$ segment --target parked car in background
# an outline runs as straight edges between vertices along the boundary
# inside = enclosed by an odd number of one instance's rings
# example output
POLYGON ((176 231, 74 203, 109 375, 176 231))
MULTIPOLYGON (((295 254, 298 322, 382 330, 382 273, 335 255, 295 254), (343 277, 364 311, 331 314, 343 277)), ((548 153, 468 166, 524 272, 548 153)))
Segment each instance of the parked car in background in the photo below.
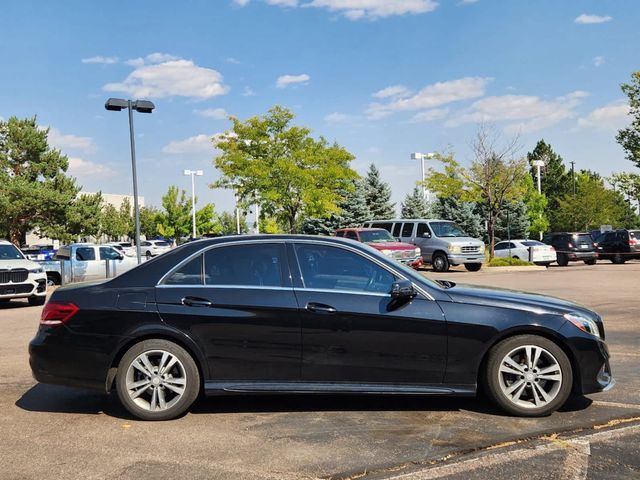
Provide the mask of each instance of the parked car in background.
POLYGON ((156 256, 171 250, 171 245, 168 241, 162 240, 148 240, 140 242, 142 255, 147 257, 148 259, 156 256))
POLYGON ((21 250, 27 259, 34 261, 50 260, 55 254, 56 250, 53 245, 33 245, 35 246, 23 247, 21 250))
POLYGON ((598 256, 593 240, 590 234, 585 232, 555 232, 544 235, 543 242, 554 247, 556 251, 558 265, 565 266, 570 262, 579 261, 583 261, 585 264, 592 265, 596 264, 598 256))
POLYGON ((39 263, 45 270, 49 283, 59 285, 63 283, 104 279, 107 275, 107 266, 105 261, 110 261, 109 267, 111 276, 117 275, 138 266, 136 258, 126 256, 113 247, 106 245, 98 245, 86 243, 77 243, 61 247, 52 260, 39 263))
POLYGON ((518 239, 509 241, 502 241, 495 244, 494 249, 494 256, 506 258, 510 256, 513 258, 531 262, 537 265, 548 266, 557 260, 557 256, 554 247, 535 240, 523 239, 518 239))
POLYGON ((131 242, 109 242, 104 245, 111 246, 115 248, 126 256, 133 257, 137 255, 136 248, 131 242))
POLYGON ((450 266, 463 264, 468 271, 476 271, 480 270, 485 259, 485 245, 481 240, 470 237, 457 225, 453 221, 433 219, 394 219, 392 220, 380 220, 364 222, 364 227, 372 227, 383 228, 388 231, 396 238, 403 242, 415 245, 420 247, 424 263, 431 264, 435 271, 442 272, 449 270, 450 266))
POLYGON ((417 269, 423 264, 423 261, 420 248, 410 244, 397 241, 387 230, 380 228, 347 228, 336 230, 335 236, 355 240, 367 244, 384 254, 400 262, 417 269))
POLYGON ((636 230, 618 229, 620 230, 609 231, 602 233, 594 239, 596 246, 599 258, 609 260, 613 263, 617 264, 621 264, 628 260, 636 259, 640 259, 640 230, 636 230))
POLYGON ((0 240, 0 302, 7 302, 14 299, 21 299, 26 298, 30 305, 43 305, 46 299, 47 277, 43 267, 34 261, 28 260, 18 248, 10 242, 5 240, 0 240))
POLYGON ((485 287, 434 282, 365 244, 332 237, 280 235, 226 237, 187 243, 110 281, 57 288, 41 313, 39 329, 29 345, 31 371, 38 382, 95 389, 107 393, 113 390, 130 414, 146 420, 167 420, 183 414, 200 395, 284 393, 288 394, 339 393, 451 395, 472 396, 480 389, 511 416, 546 416, 562 406, 572 392, 579 395, 606 390, 614 386, 602 318, 598 314, 575 303, 546 296, 485 287))

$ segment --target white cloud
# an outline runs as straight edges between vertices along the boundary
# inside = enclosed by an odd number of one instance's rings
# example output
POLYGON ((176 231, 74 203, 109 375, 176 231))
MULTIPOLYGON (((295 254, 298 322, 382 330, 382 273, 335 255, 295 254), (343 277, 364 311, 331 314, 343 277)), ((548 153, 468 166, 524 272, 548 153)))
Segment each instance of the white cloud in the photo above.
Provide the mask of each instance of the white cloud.
POLYGON ((467 123, 490 122, 509 122, 505 130, 510 131, 532 132, 548 127, 568 118, 576 117, 575 109, 580 103, 582 98, 588 96, 588 92, 574 91, 567 95, 548 100, 544 100, 537 96, 515 95, 492 96, 484 98, 473 103, 470 108, 449 119, 444 126, 453 127, 467 123))
POLYGON ((266 2, 270 5, 286 7, 294 7, 298 6, 298 1, 296 0, 266 0, 266 2))
POLYGON ((449 108, 444 108, 442 109, 433 109, 420 112, 413 116, 411 122, 416 123, 429 122, 441 119, 447 116, 449 112, 449 108))
POLYGON ((69 157, 69 164, 68 173, 73 176, 78 178, 97 177, 105 178, 106 177, 113 177, 117 175, 116 171, 106 165, 93 162, 76 157, 69 157))
POLYGON ((307 74, 294 75, 285 75, 279 76, 276 82, 276 88, 285 88, 290 85, 295 84, 305 84, 309 81, 311 77, 307 74))
POLYGON ((247 86, 245 86, 243 91, 242 96, 248 97, 257 95, 256 94, 256 92, 251 88, 247 86))
POLYGON ((382 99, 387 98, 405 98, 411 95, 413 92, 404 85, 394 85, 385 88, 376 92, 372 94, 373 97, 382 99))
POLYGON ((220 120, 227 119, 229 115, 223 108, 207 108, 209 109, 199 110, 197 109, 193 112, 201 116, 215 119, 220 120))
POLYGON ((480 0, 462 0, 458 3, 459 7, 461 5, 468 5, 477 3, 480 0))
POLYGON ((49 143, 55 147, 62 150, 73 150, 87 152, 87 153, 95 151, 95 145, 93 139, 90 137, 83 137, 70 134, 63 134, 58 130, 54 128, 50 128, 48 136, 49 143))
POLYGON ((123 82, 106 84, 103 89, 109 92, 124 92, 133 97, 161 98, 175 96, 202 98, 209 98, 227 93, 230 88, 222 83, 223 77, 218 71, 197 65, 191 60, 180 59, 171 55, 159 53, 153 53, 142 59, 134 59, 126 62, 136 68, 123 82))
POLYGON ((251 0, 233 0, 233 2, 232 3, 237 6, 242 7, 246 6, 249 2, 251 0))
POLYGON ((101 56, 93 56, 95 57, 83 58, 80 62, 87 64, 104 64, 108 65, 118 63, 118 57, 113 56, 109 57, 101 56))
POLYGON ((409 14, 420 14, 430 12, 436 9, 438 3, 433 0, 312 0, 311 2, 303 4, 304 7, 324 8, 330 11, 339 13, 352 20, 386 18, 386 17, 409 14))
POLYGON ((213 139, 219 139, 225 134, 217 133, 215 134, 200 134, 181 140, 175 140, 166 145, 162 150, 164 153, 173 154, 194 154, 208 152, 213 152, 214 148, 213 139))
POLYGON ((600 130, 617 130, 628 125, 630 120, 628 116, 630 111, 630 107, 626 101, 620 100, 595 109, 584 117, 578 119, 578 126, 582 128, 588 128, 600 130))
POLYGON ((603 56, 597 56, 592 59, 593 64, 595 67, 599 67, 605 64, 605 57, 603 56))
POLYGON ((324 121, 329 124, 341 124, 347 122, 352 118, 350 115, 343 113, 338 112, 334 112, 329 114, 324 117, 324 121))
POLYGON ((436 83, 426 86, 416 93, 410 96, 403 98, 394 98, 388 103, 374 103, 370 104, 366 112, 369 117, 373 119, 382 118, 392 113, 402 111, 409 111, 429 109, 453 102, 480 97, 484 95, 486 86, 491 79, 478 77, 466 77, 460 79, 436 83))
POLYGON ((237 59, 233 57, 229 57, 225 58, 225 60, 227 63, 238 65, 242 63, 237 59))
POLYGON ((590 14, 582 14, 575 18, 574 22, 578 24, 599 24, 608 22, 614 19, 610 16, 602 16, 590 14))

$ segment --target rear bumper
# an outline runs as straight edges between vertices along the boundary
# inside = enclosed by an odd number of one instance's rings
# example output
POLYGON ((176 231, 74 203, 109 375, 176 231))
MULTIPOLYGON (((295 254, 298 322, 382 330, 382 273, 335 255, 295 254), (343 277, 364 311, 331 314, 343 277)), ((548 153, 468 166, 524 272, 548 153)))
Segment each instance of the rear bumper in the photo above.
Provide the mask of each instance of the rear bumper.
POLYGON ((573 251, 562 251, 557 254, 565 254, 569 261, 574 261, 593 260, 598 258, 598 253, 594 251, 589 252, 573 251))

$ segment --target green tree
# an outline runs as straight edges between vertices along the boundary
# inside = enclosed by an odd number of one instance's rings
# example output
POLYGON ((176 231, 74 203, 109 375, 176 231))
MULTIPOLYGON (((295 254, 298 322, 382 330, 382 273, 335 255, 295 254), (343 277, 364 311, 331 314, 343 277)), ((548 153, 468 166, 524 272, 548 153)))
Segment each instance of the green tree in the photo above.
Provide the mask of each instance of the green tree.
MULTIPOLYGON (((218 221, 220 224, 220 234, 225 235, 230 235, 237 234, 237 220, 235 212, 229 212, 223 211, 218 217, 218 221)), ((241 213, 240 220, 240 229, 241 233, 248 233, 248 228, 246 220, 246 215, 243 213, 241 213)))
POLYGON ((381 178, 380 173, 376 166, 372 163, 369 167, 367 174, 364 180, 365 197, 368 208, 370 212, 371 219, 375 220, 380 219, 389 219, 395 217, 395 204, 391 202, 392 191, 388 183, 384 182, 381 178))
POLYGON ((330 144, 322 137, 317 140, 311 137, 309 129, 291 125, 294 115, 287 109, 278 106, 271 108, 264 117, 253 117, 244 122, 231 116, 233 126, 231 131, 214 143, 222 153, 214 159, 214 165, 222 172, 222 177, 212 184, 210 188, 233 188, 238 196, 241 204, 245 209, 251 204, 258 203, 265 217, 272 217, 293 233, 297 232, 301 218, 317 216, 322 217, 338 211, 338 203, 341 198, 340 193, 357 174, 348 166, 354 156, 337 144, 330 144))
POLYGON ((545 194, 540 194, 534 186, 532 176, 525 176, 523 180, 524 200, 526 206, 528 218, 530 224, 529 229, 529 235, 533 238, 541 238, 541 234, 543 234, 549 230, 550 224, 546 211, 548 203, 545 194))
POLYGON ((513 200, 505 202, 501 210, 498 222, 496 226, 496 236, 502 240, 509 238, 515 239, 520 238, 529 238, 530 221, 526 203, 522 200, 513 200))
POLYGON ((438 197, 435 201, 433 207, 434 215, 436 218, 453 221, 460 226, 465 233, 474 238, 485 238, 485 232, 483 216, 478 211, 478 205, 474 202, 464 201, 452 196, 450 197, 438 197))
POLYGON ((130 238, 135 238, 135 219, 133 209, 128 197, 125 197, 122 202, 120 206, 119 211, 120 220, 126 232, 124 235, 128 236, 130 238))
POLYGON ((635 164, 635 166, 640 168, 640 70, 632 73, 630 83, 621 85, 622 92, 628 97, 630 109, 631 124, 627 128, 619 130, 616 139, 626 152, 626 158, 635 164))
POLYGON ((104 234, 111 240, 118 240, 122 237, 128 234, 128 226, 121 215, 118 209, 116 209, 111 203, 104 206, 102 213, 102 225, 101 229, 103 234, 104 234))
POLYGON ((171 185, 168 189, 167 193, 162 197, 161 203, 164 211, 160 212, 157 216, 157 230, 159 234, 167 238, 181 238, 190 236, 192 228, 191 211, 191 201, 188 199, 184 190, 181 190, 176 186, 171 185))
POLYGON ((157 208, 151 206, 145 207, 140 208, 139 218, 140 222, 141 236, 144 236, 146 238, 152 238, 158 235, 157 226, 159 222, 158 217, 160 213, 157 208))
POLYGON ((101 192, 91 195, 80 193, 66 211, 66 224, 64 230, 55 237, 68 243, 76 237, 96 237, 101 233, 102 223, 102 211, 104 204, 101 192))
POLYGON ((11 242, 18 245, 23 241, 27 231, 34 229, 42 235, 55 234, 60 232, 65 223, 68 206, 73 203, 79 190, 73 178, 67 176, 68 158, 59 151, 50 147, 48 143, 48 129, 40 129, 37 124, 36 117, 25 119, 10 117, 7 121, 0 120, 0 206, 2 213, 0 220, 0 231, 7 235, 11 242))
POLYGON ((614 190, 620 192, 626 199, 631 206, 634 202, 640 214, 640 176, 639 174, 624 172, 619 173, 613 173, 607 180, 612 186, 614 190))
POLYGON ((197 236, 201 236, 207 234, 220 234, 222 230, 222 226, 217 215, 216 214, 214 205, 210 203, 204 206, 200 209, 196 211, 196 228, 197 236))
POLYGON ((404 201, 401 205, 401 214, 402 218, 412 218, 416 219, 427 218, 431 217, 431 206, 426 200, 423 195, 422 189, 418 187, 415 187, 412 192, 407 194, 404 201))

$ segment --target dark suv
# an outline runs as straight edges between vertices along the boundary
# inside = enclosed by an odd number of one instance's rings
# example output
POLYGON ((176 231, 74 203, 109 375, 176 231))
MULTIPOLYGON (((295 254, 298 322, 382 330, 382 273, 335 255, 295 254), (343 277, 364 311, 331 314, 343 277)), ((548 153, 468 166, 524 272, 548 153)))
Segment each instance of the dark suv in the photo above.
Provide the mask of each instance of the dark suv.
POLYGON ((621 229, 619 230, 609 231, 601 233, 594 238, 599 258, 609 260, 615 264, 621 264, 628 260, 635 259, 640 259, 640 230, 631 230, 621 229))
POLYGON ((576 233, 566 232, 559 232, 555 233, 550 233, 544 236, 543 242, 553 246, 557 253, 557 263, 561 266, 565 266, 571 261, 584 261, 585 264, 592 265, 596 263, 598 256, 592 237, 589 233, 575 232, 576 233))

